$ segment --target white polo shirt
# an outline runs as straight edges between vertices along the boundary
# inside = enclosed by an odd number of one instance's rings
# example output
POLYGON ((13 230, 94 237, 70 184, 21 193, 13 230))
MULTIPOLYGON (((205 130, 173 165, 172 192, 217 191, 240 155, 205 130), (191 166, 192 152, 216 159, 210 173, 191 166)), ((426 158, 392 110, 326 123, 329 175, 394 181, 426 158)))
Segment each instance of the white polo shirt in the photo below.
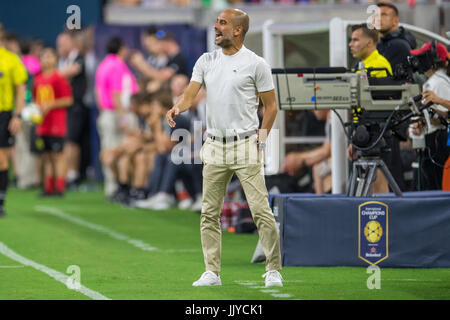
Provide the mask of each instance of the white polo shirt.
POLYGON ((194 67, 191 80, 205 85, 206 91, 206 117, 207 133, 223 137, 258 129, 259 123, 257 112, 259 101, 258 93, 274 89, 273 81, 270 67, 264 59, 258 56, 244 46, 238 52, 230 56, 223 53, 221 49, 204 54, 199 58, 194 67))
MULTIPOLYGON (((450 78, 448 77, 443 69, 439 69, 427 80, 423 86, 423 90, 430 90, 434 92, 437 96, 446 99, 450 98, 450 78)), ((428 127, 427 134, 430 134, 440 129, 446 128, 442 125, 438 125, 438 126, 431 124, 430 119, 430 115, 428 111, 424 110, 425 119, 427 122, 428 127)), ((445 107, 435 104, 431 107, 439 110, 444 112, 449 111, 445 107)), ((437 117, 437 115, 434 116, 437 117)))

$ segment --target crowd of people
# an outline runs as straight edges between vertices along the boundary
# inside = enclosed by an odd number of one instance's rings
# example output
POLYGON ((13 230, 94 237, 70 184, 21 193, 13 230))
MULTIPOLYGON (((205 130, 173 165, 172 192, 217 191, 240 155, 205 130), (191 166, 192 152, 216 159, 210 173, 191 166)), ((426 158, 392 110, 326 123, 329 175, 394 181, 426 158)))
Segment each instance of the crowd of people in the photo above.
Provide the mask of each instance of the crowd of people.
MULTIPOLYGON (((211 5, 214 0, 112 0, 111 2, 117 5, 130 7, 131 6, 138 6, 138 5, 155 7, 174 6, 188 6, 196 4, 202 4, 206 6, 211 5)), ((368 4, 377 2, 372 0, 223 0, 223 3, 227 3, 231 5, 248 4, 283 4, 306 3, 347 3, 368 4)), ((403 2, 412 5, 416 3, 425 2, 432 2, 429 0, 395 0, 391 2, 399 3, 403 2)))
POLYGON ((101 146, 101 158, 105 180, 105 194, 112 201, 117 201, 123 204, 153 209, 166 209, 180 200, 180 207, 200 211, 201 205, 201 164, 191 160, 175 165, 171 154, 177 142, 182 142, 194 146, 194 127, 196 122, 202 127, 205 104, 201 97, 195 102, 195 106, 188 115, 184 115, 176 128, 169 128, 163 116, 181 94, 189 82, 187 64, 174 37, 166 31, 162 37, 155 28, 150 28, 144 33, 142 40, 147 53, 147 59, 142 52, 129 50, 119 37, 112 37, 107 43, 107 55, 100 63, 96 71, 95 84, 97 103, 100 113, 97 123, 101 146), (177 141, 172 141, 171 136, 177 129, 184 129, 187 134, 177 141), (133 68, 137 76, 128 68, 127 60, 133 68), (176 197, 185 191, 182 200, 176 197))
MULTIPOLYGON (((173 164, 171 154, 177 142, 182 142, 192 147, 193 155, 199 151, 194 149, 194 126, 201 133, 204 127, 205 108, 204 93, 200 94, 193 109, 180 120, 176 128, 169 128, 163 116, 187 86, 190 76, 186 61, 175 38, 170 33, 151 27, 142 34, 142 44, 146 52, 129 49, 120 37, 109 38, 106 45, 107 56, 98 61, 93 51, 93 37, 92 28, 81 31, 64 31, 57 36, 55 48, 48 47, 38 40, 20 39, 13 33, 1 30, 0 35, 0 46, 10 69, 11 81, 8 101, 2 101, 1 105, 6 107, 2 112, 4 135, 2 134, 0 183, 2 192, 1 199, 5 198, 8 181, 8 166, 12 164, 16 184, 20 189, 39 187, 41 196, 63 196, 67 190, 76 190, 86 176, 86 165, 82 164, 86 157, 89 165, 91 136, 90 132, 91 108, 98 108, 97 129, 100 139, 100 158, 104 179, 105 194, 109 200, 129 206, 164 209, 178 202, 180 208, 201 211, 201 161, 191 159, 178 165, 173 164), (171 140, 172 133, 179 128, 185 130, 178 141, 171 140)), ((9 76, 2 66, 2 76, 9 76)), ((0 207, 3 213, 3 201, 0 207)))
MULTIPOLYGON (((97 61, 93 48, 93 30, 89 28, 82 31, 64 31, 57 36, 55 50, 38 40, 20 39, 13 33, 0 30, 0 53, 8 64, 11 80, 9 93, 2 95, 0 120, 5 131, 0 142, 0 207, 2 212, 8 181, 8 165, 12 162, 18 188, 41 186, 43 196, 62 196, 69 189, 75 189, 85 177, 91 142, 90 126, 91 108, 98 108, 99 114, 96 123, 101 145, 99 156, 104 178, 104 193, 109 200, 125 205, 151 209, 166 209, 176 204, 183 209, 202 210, 202 161, 198 159, 206 124, 206 111, 205 90, 201 90, 189 112, 180 115, 174 128, 169 126, 164 116, 186 89, 190 80, 190 71, 178 43, 170 33, 156 28, 148 28, 141 36, 144 52, 128 48, 120 37, 111 37, 106 44, 107 56, 97 61), (35 106, 39 112, 29 119, 25 119, 25 112, 35 106), (189 153, 187 161, 177 161, 172 157, 181 153, 189 153), (178 148, 181 141, 188 149, 178 148), (175 131, 187 133, 179 135, 175 131)), ((450 84, 448 68, 448 52, 445 46, 439 43, 417 49, 414 37, 399 25, 398 9, 392 4, 381 3, 381 30, 372 30, 366 24, 353 26, 349 47, 353 57, 365 63, 366 68, 385 68, 374 73, 375 77, 391 76, 400 64, 404 64, 408 55, 418 55, 428 51, 435 55, 435 62, 426 73, 429 79, 424 85, 424 99, 435 104, 433 113, 426 113, 424 123, 417 123, 407 132, 409 140, 421 138, 426 139, 427 153, 420 159, 421 190, 445 189, 449 187, 447 131, 441 120, 448 118, 448 100, 450 96, 450 84)), ((287 153, 282 174, 294 178, 305 168, 312 168, 315 193, 329 192, 331 168, 330 111, 322 110, 314 113, 317 119, 325 122, 327 137, 322 145, 310 151, 287 153)), ((391 151, 381 155, 400 188, 405 190, 400 144, 404 136, 394 135, 386 141, 391 151)), ((378 173, 373 192, 389 192, 388 184, 382 174, 378 173)), ((351 144, 348 151, 350 160, 357 158, 351 144)), ((178 157, 186 160, 186 154, 178 157)))

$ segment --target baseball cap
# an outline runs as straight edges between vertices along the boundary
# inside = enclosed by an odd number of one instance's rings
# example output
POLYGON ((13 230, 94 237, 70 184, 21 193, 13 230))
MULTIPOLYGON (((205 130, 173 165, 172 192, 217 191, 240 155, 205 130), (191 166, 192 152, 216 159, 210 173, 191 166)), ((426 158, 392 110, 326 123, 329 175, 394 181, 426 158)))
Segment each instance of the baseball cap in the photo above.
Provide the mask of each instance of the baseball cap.
MULTIPOLYGON (((446 47, 442 44, 438 42, 436 42, 436 51, 440 59, 444 62, 447 60, 449 54, 446 47)), ((425 44, 419 49, 415 50, 411 50, 410 53, 413 55, 418 55, 423 53, 427 51, 431 51, 432 49, 432 44, 433 43, 429 42, 425 44)))

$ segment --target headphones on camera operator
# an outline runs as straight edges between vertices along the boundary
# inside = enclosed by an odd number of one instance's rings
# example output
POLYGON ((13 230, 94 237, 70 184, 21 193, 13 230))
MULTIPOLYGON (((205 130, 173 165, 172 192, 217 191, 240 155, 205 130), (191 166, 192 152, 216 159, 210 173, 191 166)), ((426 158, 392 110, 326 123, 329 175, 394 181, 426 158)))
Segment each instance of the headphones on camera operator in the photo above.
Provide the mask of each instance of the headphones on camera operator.
MULTIPOLYGON (((406 63, 402 64, 396 65, 394 69, 394 78, 399 80, 403 80, 409 82, 417 82, 413 76, 413 73, 416 72, 423 74, 430 69, 437 69, 442 62, 437 51, 437 40, 431 40, 431 50, 427 50, 419 54, 408 55, 406 63)), ((447 56, 447 61, 449 61, 447 56)))
MULTIPOLYGON (((431 42, 431 46, 432 50, 431 51, 431 55, 432 61, 431 68, 434 69, 438 68, 438 66, 442 61, 437 52, 437 42, 436 40, 432 40, 431 42)), ((448 58, 447 56, 447 60, 448 62, 448 58)))

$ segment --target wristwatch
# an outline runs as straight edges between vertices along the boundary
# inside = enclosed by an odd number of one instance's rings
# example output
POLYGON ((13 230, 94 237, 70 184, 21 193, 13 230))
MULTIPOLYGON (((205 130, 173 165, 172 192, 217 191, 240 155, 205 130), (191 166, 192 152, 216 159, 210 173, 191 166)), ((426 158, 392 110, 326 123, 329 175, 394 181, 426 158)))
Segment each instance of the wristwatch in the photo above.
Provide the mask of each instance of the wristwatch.
POLYGON ((18 117, 16 118, 22 119, 22 117, 20 113, 15 113, 14 112, 13 117, 18 117))

